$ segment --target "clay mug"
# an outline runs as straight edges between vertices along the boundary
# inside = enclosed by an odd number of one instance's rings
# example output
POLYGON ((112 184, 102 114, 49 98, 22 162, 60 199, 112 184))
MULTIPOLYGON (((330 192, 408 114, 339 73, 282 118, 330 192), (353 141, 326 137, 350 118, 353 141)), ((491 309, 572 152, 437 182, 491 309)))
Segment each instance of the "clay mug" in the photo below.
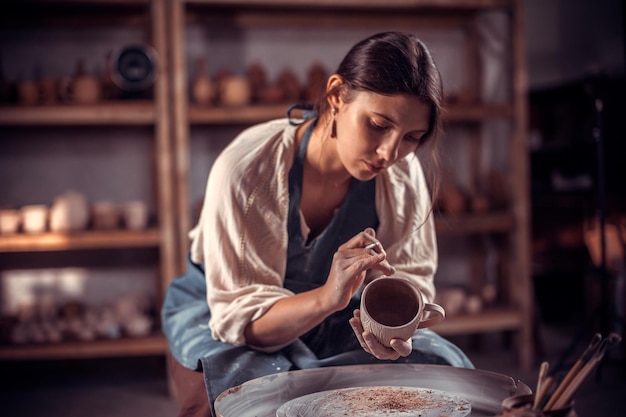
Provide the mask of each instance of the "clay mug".
POLYGON ((367 284, 362 292, 360 308, 361 320, 364 330, 371 332, 383 345, 390 347, 390 341, 395 338, 408 341, 418 329, 429 327, 445 319, 445 310, 437 304, 424 302, 421 292, 417 285, 408 279, 399 277, 380 277, 367 284))

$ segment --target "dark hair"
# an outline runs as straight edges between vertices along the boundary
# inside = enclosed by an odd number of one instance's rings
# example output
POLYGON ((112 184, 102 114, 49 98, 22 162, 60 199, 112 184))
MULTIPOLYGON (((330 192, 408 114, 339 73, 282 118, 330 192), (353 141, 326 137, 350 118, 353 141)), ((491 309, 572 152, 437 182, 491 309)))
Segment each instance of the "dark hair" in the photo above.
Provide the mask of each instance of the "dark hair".
MULTIPOLYGON (((364 39, 353 46, 341 62, 336 73, 343 78, 344 83, 333 90, 327 92, 319 102, 316 110, 321 116, 329 111, 328 94, 339 93, 346 102, 352 101, 355 93, 365 91, 388 96, 405 93, 416 97, 429 105, 431 110, 428 130, 421 140, 419 150, 429 141, 433 166, 438 168, 438 159, 436 141, 442 127, 441 115, 443 106, 443 86, 440 74, 428 49, 415 35, 401 32, 383 32, 364 39)), ((429 179, 434 198, 438 189, 438 176, 432 174, 429 179)))

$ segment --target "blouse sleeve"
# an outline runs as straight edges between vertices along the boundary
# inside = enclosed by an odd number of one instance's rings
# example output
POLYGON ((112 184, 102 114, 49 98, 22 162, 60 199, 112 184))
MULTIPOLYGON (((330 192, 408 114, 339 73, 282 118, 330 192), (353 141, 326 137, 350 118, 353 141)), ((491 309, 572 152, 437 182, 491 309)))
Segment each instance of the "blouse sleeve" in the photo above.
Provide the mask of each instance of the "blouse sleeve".
POLYGON ((244 331, 248 323, 260 317, 279 299, 293 294, 283 287, 287 248, 286 224, 288 204, 288 171, 290 166, 289 145, 293 135, 286 133, 284 127, 277 131, 277 122, 271 122, 243 133, 222 152, 213 165, 207 184, 202 212, 198 225, 189 233, 192 239, 191 254, 193 262, 204 262, 207 287, 207 300, 211 313, 210 326, 213 338, 232 344, 245 344, 244 331))
POLYGON ((424 177, 420 162, 416 156, 412 155, 398 162, 377 179, 377 208, 380 222, 378 237, 386 249, 388 262, 396 268, 395 276, 401 276, 413 280, 419 287, 426 302, 433 302, 435 296, 434 275, 437 269, 438 257, 436 237, 429 190, 424 177))

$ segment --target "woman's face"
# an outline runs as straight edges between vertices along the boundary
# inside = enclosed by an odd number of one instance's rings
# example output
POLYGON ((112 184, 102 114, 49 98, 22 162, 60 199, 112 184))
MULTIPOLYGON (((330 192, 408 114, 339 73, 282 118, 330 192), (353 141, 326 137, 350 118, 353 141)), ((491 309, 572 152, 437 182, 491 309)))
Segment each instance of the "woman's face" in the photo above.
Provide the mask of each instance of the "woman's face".
POLYGON ((385 169, 416 150, 424 134, 428 131, 430 118, 430 106, 414 96, 403 94, 388 96, 367 92, 358 92, 350 103, 342 102, 336 116, 336 136, 338 156, 346 170, 355 178, 362 181, 370 180, 385 169))

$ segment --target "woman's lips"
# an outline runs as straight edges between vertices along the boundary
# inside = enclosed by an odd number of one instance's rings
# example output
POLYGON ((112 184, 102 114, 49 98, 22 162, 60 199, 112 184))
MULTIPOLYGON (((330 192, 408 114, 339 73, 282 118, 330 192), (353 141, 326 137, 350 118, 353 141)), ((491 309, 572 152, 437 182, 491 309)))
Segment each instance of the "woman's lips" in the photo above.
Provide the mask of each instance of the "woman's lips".
POLYGON ((366 166, 370 172, 377 174, 384 170, 386 167, 383 165, 375 165, 366 161, 366 163, 365 161, 366 166))

